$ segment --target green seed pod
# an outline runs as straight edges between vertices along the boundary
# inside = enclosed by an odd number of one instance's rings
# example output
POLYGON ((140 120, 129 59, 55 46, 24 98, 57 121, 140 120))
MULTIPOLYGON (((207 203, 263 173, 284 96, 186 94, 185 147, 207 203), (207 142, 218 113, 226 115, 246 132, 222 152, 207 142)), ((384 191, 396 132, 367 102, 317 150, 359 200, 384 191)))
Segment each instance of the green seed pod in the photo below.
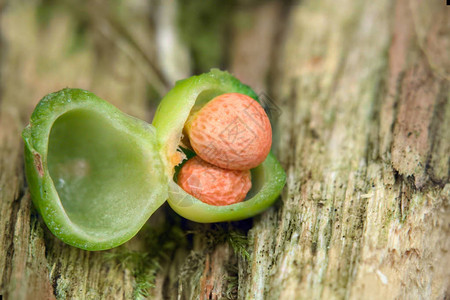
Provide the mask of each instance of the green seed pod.
POLYGON ((186 193, 173 180, 177 157, 184 124, 192 110, 199 108, 217 95, 230 92, 242 93, 257 99, 253 91, 226 72, 213 70, 209 73, 182 80, 164 97, 157 111, 152 125, 127 115, 110 104, 91 93, 80 89, 66 89, 48 95, 39 102, 22 134, 25 144, 25 158, 26 174, 31 195, 34 203, 51 232, 68 244, 87 250, 102 250, 115 247, 132 238, 148 219, 167 199, 172 208, 183 217, 199 222, 218 222, 244 219, 256 215, 271 205, 279 195, 285 183, 285 173, 274 156, 270 153, 262 164, 251 170, 253 186, 244 202, 225 206, 215 206, 206 204, 186 193))
POLYGON ((194 221, 203 223, 241 220, 258 214, 272 205, 279 195, 285 183, 285 173, 275 156, 270 153, 262 164, 251 170, 252 180, 252 187, 247 196, 245 201, 231 205, 221 206, 215 206, 207 204, 187 193, 172 180, 175 165, 179 162, 177 158, 177 152, 185 123, 191 113, 200 110, 202 106, 215 97, 227 93, 239 93, 244 94, 258 101, 258 97, 254 91, 227 72, 212 68, 211 72, 196 76, 177 82, 174 88, 165 95, 158 108, 152 123, 156 129, 159 143, 161 147, 161 154, 166 166, 166 171, 169 177, 169 204, 177 213, 186 218, 194 221))
POLYGON ((155 130, 153 126, 125 114, 107 102, 86 91, 77 89, 66 89, 48 95, 39 102, 32 115, 29 124, 22 133, 25 144, 25 160, 27 180, 33 201, 48 227, 55 235, 68 244, 87 250, 100 250, 112 248, 125 242, 135 235, 156 209, 164 203, 167 197, 167 177, 163 172, 163 166, 157 147, 155 130))

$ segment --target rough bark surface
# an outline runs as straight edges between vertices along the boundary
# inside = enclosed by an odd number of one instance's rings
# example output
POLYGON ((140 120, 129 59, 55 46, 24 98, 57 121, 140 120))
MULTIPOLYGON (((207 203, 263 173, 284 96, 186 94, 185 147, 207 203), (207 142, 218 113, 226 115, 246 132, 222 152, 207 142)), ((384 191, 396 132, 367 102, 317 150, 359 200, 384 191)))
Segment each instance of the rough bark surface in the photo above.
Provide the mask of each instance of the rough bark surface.
POLYGON ((252 220, 218 225, 195 224, 178 218, 165 206, 158 211, 139 235, 118 249, 100 252, 88 252, 65 245, 50 233, 32 206, 23 172, 21 131, 38 100, 45 94, 68 86, 88 89, 132 115, 150 121, 157 101, 173 81, 187 72, 189 51, 176 31, 174 12, 185 1, 119 1, 113 5, 106 1, 77 2, 66 0, 49 8, 48 1, 1 1, 0 179, 0 294, 7 299, 129 299, 133 298, 178 299, 441 299, 450 297, 450 186, 449 182, 450 166, 450 11, 442 1, 397 0, 361 1, 237 1, 228 11, 233 17, 224 34, 228 34, 225 66, 261 93, 276 122, 277 135, 274 150, 287 172, 287 184, 277 205, 252 220), (173 53, 162 38, 165 33, 178 47, 173 53), (140 257, 135 265, 124 263, 131 257, 140 257), (180 59, 179 65, 169 65, 174 58, 180 59), (162 228, 155 238, 152 228, 162 228))

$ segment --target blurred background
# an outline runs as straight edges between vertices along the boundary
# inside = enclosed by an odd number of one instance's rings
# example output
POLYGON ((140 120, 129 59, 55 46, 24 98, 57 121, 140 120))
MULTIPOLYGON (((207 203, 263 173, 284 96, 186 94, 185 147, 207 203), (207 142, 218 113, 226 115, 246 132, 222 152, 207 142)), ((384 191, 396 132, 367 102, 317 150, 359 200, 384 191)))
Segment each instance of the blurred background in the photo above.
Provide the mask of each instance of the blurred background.
POLYGON ((69 0, 3 1, 1 26, 2 78, 4 89, 3 106, 20 107, 20 111, 10 112, 19 115, 23 123, 39 99, 48 93, 67 87, 76 87, 90 90, 130 114, 149 121, 153 110, 161 98, 174 84, 176 80, 208 71, 213 67, 229 70, 243 81, 255 88, 258 92, 267 91, 267 84, 271 69, 274 65, 275 52, 280 39, 277 35, 284 24, 282 16, 288 1, 257 1, 253 0, 211 1, 107 0, 81 1, 69 0))

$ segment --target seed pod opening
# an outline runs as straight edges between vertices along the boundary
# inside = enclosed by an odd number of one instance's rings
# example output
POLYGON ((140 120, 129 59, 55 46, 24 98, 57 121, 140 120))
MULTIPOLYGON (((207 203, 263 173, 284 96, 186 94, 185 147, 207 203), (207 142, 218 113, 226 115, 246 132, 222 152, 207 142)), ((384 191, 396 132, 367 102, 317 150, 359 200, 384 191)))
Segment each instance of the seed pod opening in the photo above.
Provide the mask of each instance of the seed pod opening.
MULTIPOLYGON (((186 218, 194 221, 207 223, 240 220, 251 217, 263 211, 273 204, 279 195, 285 183, 285 173, 276 158, 270 152, 262 163, 251 170, 252 187, 244 201, 226 206, 216 206, 207 204, 187 193, 174 181, 173 176, 176 166, 180 164, 185 155, 179 148, 186 144, 183 138, 183 129, 190 116, 201 109, 204 105, 217 96, 229 93, 238 93, 246 95, 258 101, 256 93, 227 72, 214 69, 210 72, 180 81, 168 92, 159 105, 152 124, 157 128, 158 141, 161 146, 161 155, 166 167, 166 171, 169 176, 169 204, 177 213, 186 218)), ((217 151, 214 146, 209 150, 217 151)))

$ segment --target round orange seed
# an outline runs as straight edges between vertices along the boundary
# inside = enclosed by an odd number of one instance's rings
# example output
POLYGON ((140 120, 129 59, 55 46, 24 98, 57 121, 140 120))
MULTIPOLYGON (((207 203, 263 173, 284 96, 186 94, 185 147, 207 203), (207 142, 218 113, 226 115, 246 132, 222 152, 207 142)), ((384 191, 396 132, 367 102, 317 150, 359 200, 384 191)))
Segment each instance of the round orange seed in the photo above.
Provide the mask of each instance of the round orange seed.
POLYGON ((187 161, 182 167, 178 175, 178 185, 188 193, 205 203, 218 206, 229 205, 243 201, 251 187, 251 175, 249 170, 241 171, 223 169, 208 163, 196 156, 187 161))
POLYGON ((188 121, 185 128, 194 151, 204 160, 222 168, 236 170, 248 170, 257 166, 263 162, 267 156, 270 150, 272 141, 272 131, 269 119, 261 105, 256 101, 247 95, 236 93, 228 93, 216 97, 209 102, 188 121))

